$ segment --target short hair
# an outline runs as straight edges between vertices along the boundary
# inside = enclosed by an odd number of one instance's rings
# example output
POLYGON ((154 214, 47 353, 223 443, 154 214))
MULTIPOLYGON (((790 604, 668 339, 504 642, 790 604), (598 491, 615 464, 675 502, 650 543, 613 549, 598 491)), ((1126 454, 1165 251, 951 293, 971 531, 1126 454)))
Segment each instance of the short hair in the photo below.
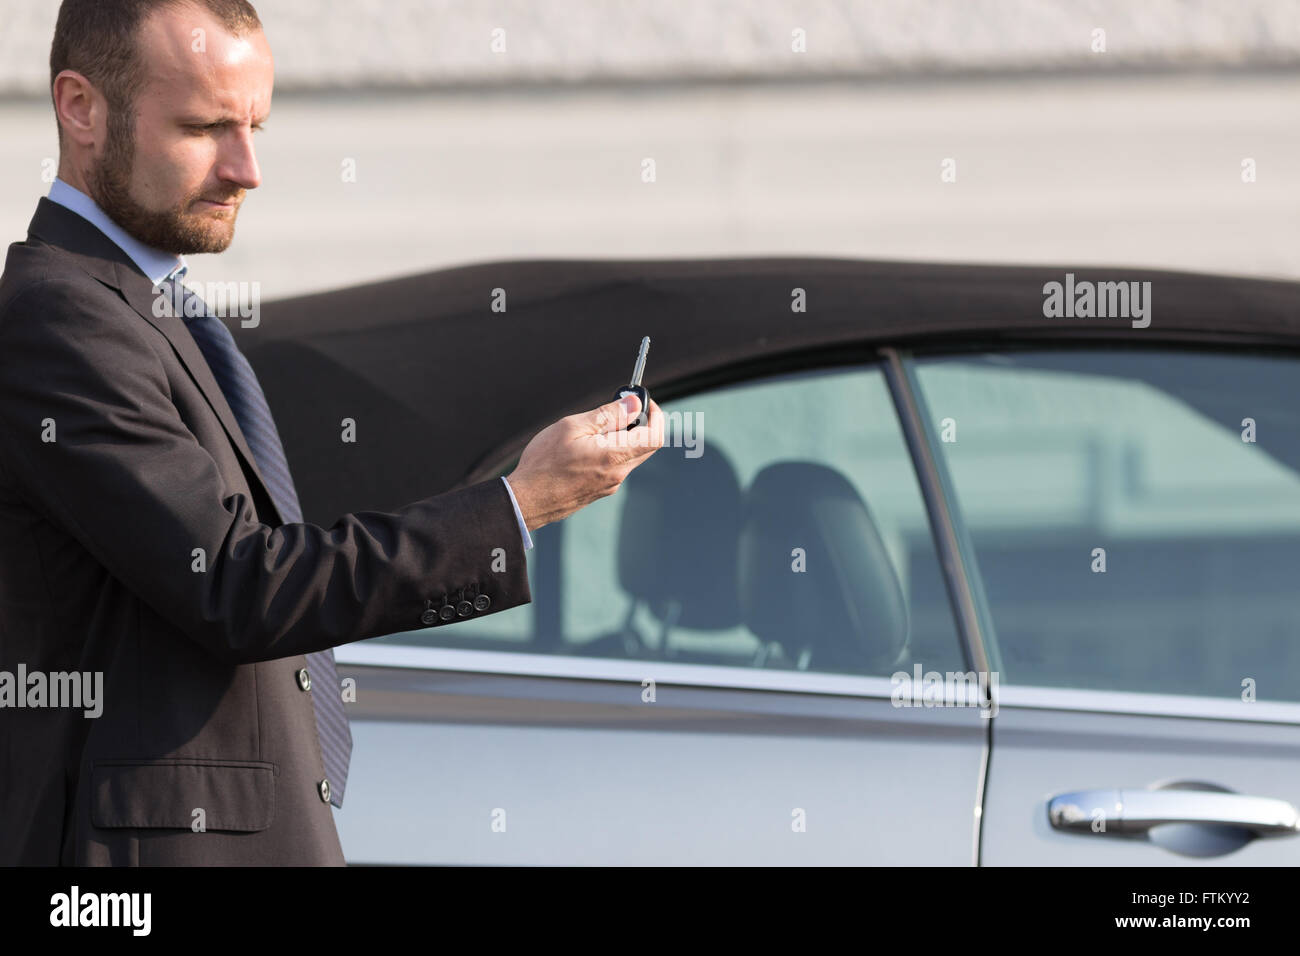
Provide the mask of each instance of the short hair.
MULTIPOLYGON (((249 0, 62 0, 58 13, 50 55, 50 78, 52 103, 54 81, 60 72, 69 69, 82 73, 104 96, 109 106, 109 122, 128 130, 132 128, 135 98, 146 80, 136 36, 148 16, 159 10, 191 6, 206 10, 232 34, 240 36, 261 28, 261 21, 249 0)), ((63 140, 62 125, 58 123, 60 147, 63 140)))

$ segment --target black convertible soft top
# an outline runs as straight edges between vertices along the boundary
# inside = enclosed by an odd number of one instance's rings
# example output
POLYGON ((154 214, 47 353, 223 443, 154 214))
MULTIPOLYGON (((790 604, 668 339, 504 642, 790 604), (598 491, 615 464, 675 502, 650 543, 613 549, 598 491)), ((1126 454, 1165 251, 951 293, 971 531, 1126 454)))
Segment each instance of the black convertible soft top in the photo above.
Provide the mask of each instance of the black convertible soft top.
POLYGON ((1175 342, 1294 349, 1300 347, 1300 283, 1139 269, 925 264, 822 258, 731 258, 707 260, 546 260, 477 264, 263 304, 258 328, 231 328, 263 384, 280 430, 307 520, 327 525, 351 510, 384 510, 485 477, 551 420, 608 401, 629 376, 641 336, 653 338, 644 382, 657 399, 804 353, 832 350, 852 355, 886 344, 927 347, 1023 340, 1083 339, 1142 346, 1175 342), (1053 281, 1080 291, 1089 283, 1149 283, 1150 324, 1139 329, 1126 317, 1044 316, 1045 286, 1053 281), (356 443, 341 441, 345 417, 356 421, 356 443), (800 288, 806 311, 792 310, 800 288))

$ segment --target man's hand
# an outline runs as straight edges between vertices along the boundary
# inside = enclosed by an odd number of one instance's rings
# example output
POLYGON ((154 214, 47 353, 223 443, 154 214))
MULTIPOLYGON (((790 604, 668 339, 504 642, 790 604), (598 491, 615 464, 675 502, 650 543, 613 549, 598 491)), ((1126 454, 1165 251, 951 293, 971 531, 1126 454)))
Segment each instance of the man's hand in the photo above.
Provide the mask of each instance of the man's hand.
POLYGON ((566 517, 598 499, 614 493, 632 470, 664 443, 664 417, 657 403, 651 400, 648 423, 627 431, 627 426, 640 412, 640 401, 634 394, 583 413, 567 416, 543 429, 527 444, 514 471, 507 478, 529 531, 566 517))

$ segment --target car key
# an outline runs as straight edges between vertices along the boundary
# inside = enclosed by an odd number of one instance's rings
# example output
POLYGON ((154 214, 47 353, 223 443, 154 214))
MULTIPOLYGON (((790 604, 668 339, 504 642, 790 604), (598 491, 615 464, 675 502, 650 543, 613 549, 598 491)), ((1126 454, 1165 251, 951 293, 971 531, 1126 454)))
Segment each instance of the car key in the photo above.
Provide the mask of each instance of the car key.
POLYGON ((639 425, 648 423, 648 411, 650 399, 647 391, 641 384, 650 341, 649 336, 644 336, 641 342, 630 383, 618 389, 615 399, 620 399, 629 394, 636 394, 641 401, 641 410, 637 417, 627 427, 627 431, 639 425))

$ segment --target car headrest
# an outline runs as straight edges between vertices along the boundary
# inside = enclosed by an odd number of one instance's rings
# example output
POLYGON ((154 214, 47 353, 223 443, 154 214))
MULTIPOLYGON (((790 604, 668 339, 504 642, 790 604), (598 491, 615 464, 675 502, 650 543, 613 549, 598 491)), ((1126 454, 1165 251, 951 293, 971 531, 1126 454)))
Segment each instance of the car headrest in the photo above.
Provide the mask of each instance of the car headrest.
POLYGON ((675 447, 662 447, 631 472, 617 494, 624 499, 618 549, 618 580, 628 593, 647 602, 651 611, 662 620, 671 616, 673 625, 706 630, 734 628, 741 622, 736 593, 736 554, 740 523, 741 491, 734 467, 715 442, 700 456, 688 459, 675 447))
POLYGON ((789 656, 810 669, 888 675, 906 651, 909 634, 909 612, 891 560, 867 506, 851 483, 838 471, 814 462, 790 461, 771 464, 756 475, 744 498, 739 553, 739 597, 744 623, 763 640, 778 642, 789 656), (795 549, 803 549, 804 570, 797 570, 795 549))

